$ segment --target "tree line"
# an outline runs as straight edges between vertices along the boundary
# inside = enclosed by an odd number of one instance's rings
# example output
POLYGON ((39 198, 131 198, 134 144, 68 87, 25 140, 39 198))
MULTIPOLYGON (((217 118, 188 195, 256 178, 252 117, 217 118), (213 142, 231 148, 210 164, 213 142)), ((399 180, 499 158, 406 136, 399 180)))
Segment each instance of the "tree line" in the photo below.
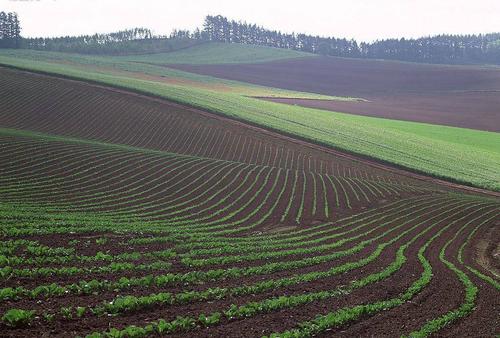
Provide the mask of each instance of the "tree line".
POLYGON ((82 54, 105 55, 118 55, 137 54, 167 52, 175 50, 179 48, 185 48, 201 42, 190 37, 172 39, 165 36, 154 35, 150 29, 144 28, 133 28, 112 33, 75 36, 68 36, 52 38, 23 38, 21 44, 21 48, 50 51, 78 53, 82 54))
POLYGON ((31 38, 23 39, 22 47, 28 49, 45 50, 65 52, 83 53, 88 54, 119 54, 121 50, 130 52, 136 49, 140 52, 143 48, 136 41, 149 40, 153 40, 153 35, 150 29, 144 28, 135 28, 106 34, 99 34, 75 36, 68 36, 52 38, 31 38))
POLYGON ((8 12, 0 11, 0 48, 19 48, 21 40, 21 29, 19 20, 17 14, 13 12, 8 12))
POLYGON ((365 58, 388 59, 406 61, 434 63, 495 63, 500 64, 500 33, 473 35, 441 35, 416 39, 386 39, 368 43, 340 38, 315 36, 303 34, 286 34, 279 31, 266 29, 257 25, 229 20, 222 16, 206 16, 202 30, 198 29, 191 33, 187 31, 174 31, 170 37, 188 37, 195 39, 233 43, 240 43, 290 49, 331 56, 365 58))
POLYGON ((494 34, 474 35, 444 35, 415 39, 392 39, 377 41, 371 44, 360 44, 361 56, 367 58, 374 58, 431 63, 456 64, 493 63, 500 64, 500 33, 492 33, 494 34))
POLYGON ((0 12, 0 48, 20 48, 93 54, 121 54, 165 52, 207 41, 248 44, 290 49, 329 56, 384 59, 418 62, 463 64, 472 63, 493 63, 500 64, 500 33, 473 35, 443 35, 413 39, 388 39, 376 41, 372 43, 358 42, 352 39, 325 37, 276 31, 267 29, 257 25, 228 19, 220 15, 206 16, 203 26, 192 31, 175 29, 169 36, 154 35, 148 28, 136 28, 113 33, 49 38, 20 38, 20 24, 16 14, 0 12))
MULTIPOLYGON (((283 48, 335 56, 358 57, 360 56, 358 43, 354 40, 349 40, 342 38, 322 38, 318 36, 312 36, 304 34, 297 34, 293 33, 289 34, 274 30, 269 30, 254 24, 249 24, 245 22, 238 22, 231 20, 219 15, 213 16, 208 15, 205 19, 202 30, 197 29, 191 34, 191 38, 204 40, 259 45, 279 48, 283 48)), ((185 30, 182 34, 186 35, 185 30)))

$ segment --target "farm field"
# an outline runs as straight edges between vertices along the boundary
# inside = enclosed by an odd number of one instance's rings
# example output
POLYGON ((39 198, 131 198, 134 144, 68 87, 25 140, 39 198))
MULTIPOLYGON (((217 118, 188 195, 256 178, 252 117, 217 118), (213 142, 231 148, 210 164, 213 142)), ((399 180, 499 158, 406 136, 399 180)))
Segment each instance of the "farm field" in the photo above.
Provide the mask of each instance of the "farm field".
MULTIPOLYGON (((25 337, 54 336, 108 337, 179 336, 219 337, 394 336, 419 337, 496 336, 500 331, 498 322, 500 279, 497 255, 500 203, 498 192, 475 191, 355 156, 297 138, 262 128, 251 117, 238 119, 238 110, 262 108, 254 116, 297 122, 295 114, 309 112, 320 123, 323 112, 292 107, 183 85, 174 86, 106 72, 100 73, 58 65, 59 73, 107 84, 115 84, 115 88, 0 67, 0 236, 0 335, 25 337), (123 90, 127 88, 157 94, 155 98, 123 90), (212 112, 181 104, 201 102, 212 112), (221 98, 234 115, 218 111, 221 98), (175 103, 160 97, 175 98, 175 103)), ((455 128, 440 133, 430 127, 339 114, 337 122, 347 124, 334 132, 358 131, 352 126, 370 120, 375 132, 398 130, 413 127, 434 141, 420 146, 452 144, 476 151, 474 157, 456 159, 464 163, 462 175, 480 174, 489 187, 498 188, 498 134, 455 128), (471 139, 478 141, 474 147, 465 144, 471 139)), ((31 63, 33 69, 56 72, 54 63, 31 63)), ((345 145, 356 138, 344 136, 345 145)), ((260 86, 258 91, 273 91, 260 86)))
MULTIPOLYGON (((430 65, 378 60, 362 60, 327 57, 308 57, 250 64, 232 64, 210 65, 187 64, 181 65, 172 63, 168 67, 221 78, 248 82, 272 87, 330 95, 359 97, 365 99, 351 102, 322 101, 287 98, 274 99, 272 101, 342 112, 393 119, 412 121, 499 132, 500 120, 498 109, 500 105, 500 71, 499 67, 477 66, 430 65)), ((167 57, 162 64, 170 64, 167 57)), ((152 59, 151 63, 158 63, 157 59, 152 59)))
MULTIPOLYGON (((313 92, 302 92, 255 85, 185 72, 158 65, 128 61, 115 57, 93 57, 62 53, 15 50, 5 50, 0 53, 0 64, 94 82, 166 99, 201 109, 332 148, 435 177, 476 187, 499 191, 500 141, 497 133, 476 130, 360 116, 268 102, 254 97, 263 97, 331 100, 343 102, 357 100, 355 95, 342 97, 323 95, 313 92)), ((303 60, 316 59, 304 56, 303 60)))

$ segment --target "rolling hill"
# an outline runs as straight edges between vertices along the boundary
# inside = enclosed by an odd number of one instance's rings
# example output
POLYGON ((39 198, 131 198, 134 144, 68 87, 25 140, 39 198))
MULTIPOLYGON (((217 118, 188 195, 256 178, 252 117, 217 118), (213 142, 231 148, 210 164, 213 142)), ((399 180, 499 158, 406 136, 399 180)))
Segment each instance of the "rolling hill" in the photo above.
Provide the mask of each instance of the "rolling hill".
POLYGON ((215 78, 173 70, 165 67, 107 58, 76 57, 59 53, 30 53, 10 51, 0 55, 0 63, 20 68, 70 77, 104 84, 168 99, 229 117, 337 149, 394 165, 443 179, 492 190, 499 190, 500 154, 497 146, 500 142, 498 134, 461 128, 444 128, 440 126, 358 116, 263 101, 252 96, 293 97, 335 100, 339 97, 322 96, 318 94, 244 85, 240 82, 220 82, 215 78))

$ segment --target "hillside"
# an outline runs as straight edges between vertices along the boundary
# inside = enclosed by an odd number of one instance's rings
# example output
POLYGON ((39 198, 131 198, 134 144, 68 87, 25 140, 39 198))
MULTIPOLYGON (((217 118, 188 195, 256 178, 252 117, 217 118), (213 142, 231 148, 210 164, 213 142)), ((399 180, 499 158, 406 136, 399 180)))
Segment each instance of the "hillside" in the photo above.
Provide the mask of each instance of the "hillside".
POLYGON ((122 58, 123 60, 158 64, 233 64, 263 62, 306 57, 315 57, 315 55, 309 53, 285 49, 269 47, 231 43, 211 42, 206 42, 195 46, 171 52, 131 56, 126 56, 122 58))
POLYGON ((23 58, 24 54, 11 51, 8 56, 0 56, 0 63, 37 71, 48 72, 133 90, 150 95, 161 97, 244 121, 333 148, 357 154, 436 177, 492 190, 500 190, 500 147, 492 146, 499 143, 498 134, 458 128, 448 128, 443 133, 439 126, 423 125, 330 112, 268 102, 249 97, 242 92, 232 93, 218 88, 217 79, 211 78, 211 83, 208 87, 194 86, 190 83, 167 81, 161 76, 154 76, 155 72, 162 72, 166 67, 147 66, 148 76, 144 77, 141 72, 142 68, 135 68, 137 63, 116 63, 116 57, 95 68, 88 67, 88 62, 83 69, 73 62, 69 64, 63 62, 65 55, 54 53, 46 56, 49 62, 40 62, 29 54, 27 58, 23 58), (125 72, 116 73, 116 67, 129 70, 125 72), (471 143, 464 144, 461 139, 468 139, 471 143))

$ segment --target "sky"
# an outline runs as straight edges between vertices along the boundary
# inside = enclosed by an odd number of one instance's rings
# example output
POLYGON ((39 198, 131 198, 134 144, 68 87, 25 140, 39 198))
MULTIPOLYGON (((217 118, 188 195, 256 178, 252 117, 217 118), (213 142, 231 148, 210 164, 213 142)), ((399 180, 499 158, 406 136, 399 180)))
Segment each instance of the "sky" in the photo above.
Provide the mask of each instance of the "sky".
POLYGON ((493 32, 500 32, 500 0, 310 0, 306 1, 286 0, 157 0, 0 0, 0 10, 18 12, 22 27, 22 35, 28 37, 46 37, 100 33, 105 33, 135 27, 144 27, 152 29, 156 34, 168 34, 175 28, 192 30, 201 26, 205 16, 220 14, 231 19, 244 21, 288 33, 297 32, 315 35, 351 38, 368 42, 383 38, 420 37, 444 33, 453 34, 475 34, 493 32))

